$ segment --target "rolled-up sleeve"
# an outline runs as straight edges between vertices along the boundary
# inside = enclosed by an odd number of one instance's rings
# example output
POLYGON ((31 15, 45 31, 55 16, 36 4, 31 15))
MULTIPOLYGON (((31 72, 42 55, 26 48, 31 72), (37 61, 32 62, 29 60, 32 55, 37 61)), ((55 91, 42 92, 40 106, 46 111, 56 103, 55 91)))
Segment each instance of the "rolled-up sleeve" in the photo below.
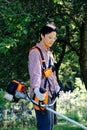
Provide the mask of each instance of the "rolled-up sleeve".
POLYGON ((42 74, 41 71, 41 67, 40 56, 38 50, 34 49, 30 51, 28 58, 28 67, 30 78, 30 88, 33 89, 37 87, 39 88, 41 83, 41 78, 42 74))

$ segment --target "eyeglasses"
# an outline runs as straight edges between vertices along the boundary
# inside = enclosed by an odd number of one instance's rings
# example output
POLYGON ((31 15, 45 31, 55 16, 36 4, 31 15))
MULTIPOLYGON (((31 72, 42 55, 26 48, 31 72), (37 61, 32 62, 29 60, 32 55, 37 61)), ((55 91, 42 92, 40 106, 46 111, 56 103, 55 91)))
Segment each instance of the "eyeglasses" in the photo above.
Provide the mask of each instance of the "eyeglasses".
POLYGON ((53 37, 55 38, 48 36, 46 36, 47 39, 53 41, 54 43, 57 39, 57 37, 53 37))

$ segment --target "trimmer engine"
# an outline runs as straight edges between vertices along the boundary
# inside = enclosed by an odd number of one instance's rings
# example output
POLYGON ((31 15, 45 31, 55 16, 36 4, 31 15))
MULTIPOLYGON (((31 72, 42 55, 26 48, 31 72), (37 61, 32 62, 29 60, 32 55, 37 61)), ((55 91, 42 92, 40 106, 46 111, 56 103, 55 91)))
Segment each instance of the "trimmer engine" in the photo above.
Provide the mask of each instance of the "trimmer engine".
POLYGON ((15 102, 19 100, 21 98, 25 98, 26 94, 25 95, 26 86, 22 81, 16 80, 12 80, 8 86, 6 90, 5 97, 4 95, 5 99, 6 99, 10 101, 14 101, 15 102))

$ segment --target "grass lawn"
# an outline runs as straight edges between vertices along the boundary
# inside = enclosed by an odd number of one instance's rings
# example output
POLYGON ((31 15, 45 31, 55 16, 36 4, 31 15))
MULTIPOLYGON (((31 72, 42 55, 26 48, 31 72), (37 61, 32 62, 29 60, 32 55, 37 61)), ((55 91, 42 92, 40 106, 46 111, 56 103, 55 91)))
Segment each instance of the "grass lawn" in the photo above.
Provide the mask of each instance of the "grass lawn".
MULTIPOLYGON (((73 125, 70 123, 62 123, 64 124, 59 124, 54 126, 54 130, 83 130, 83 129, 76 126, 77 125, 73 125)), ((27 128, 9 128, 9 130, 36 130, 36 128, 34 127, 29 128, 31 127, 27 128)), ((5 127, 5 129, 1 128, 0 130, 7 130, 5 127)))
POLYGON ((83 130, 83 129, 78 127, 78 126, 70 124, 71 123, 63 123, 65 124, 61 124, 55 125, 54 130, 83 130))

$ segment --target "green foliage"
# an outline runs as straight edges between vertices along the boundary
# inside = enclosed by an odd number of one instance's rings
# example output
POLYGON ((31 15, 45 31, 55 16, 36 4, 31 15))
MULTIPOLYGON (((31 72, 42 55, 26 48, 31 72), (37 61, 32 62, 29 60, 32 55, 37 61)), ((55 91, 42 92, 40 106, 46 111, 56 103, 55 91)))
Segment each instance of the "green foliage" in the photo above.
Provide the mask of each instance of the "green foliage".
MULTIPOLYGON (((87 113, 86 115, 87 111, 87 104, 86 106, 87 99, 86 101, 87 97, 87 94, 85 90, 85 88, 80 79, 78 79, 76 82, 76 84, 78 84, 78 80, 79 80, 79 90, 78 88, 73 91, 73 93, 69 91, 70 92, 62 93, 61 92, 60 97, 57 103, 57 111, 76 121, 81 123, 82 124, 86 125, 87 113)), ((61 121, 61 119, 62 118, 58 117, 58 120, 61 121)), ((63 122, 64 122, 63 118, 62 121, 63 122)))
POLYGON ((77 126, 72 125, 69 123, 65 123, 63 124, 59 124, 54 127, 54 130, 82 130, 82 128, 78 128, 77 126))
POLYGON ((80 77, 80 73, 79 62, 78 64, 79 61, 78 62, 78 57, 75 56, 75 53, 70 53, 72 54, 66 55, 66 59, 65 57, 61 65, 59 72, 59 77, 61 80, 63 87, 67 89, 65 90, 72 90, 72 92, 74 88, 77 87, 75 83, 75 81, 76 77, 80 77), (67 62, 66 60, 67 58, 67 62), (77 63, 78 63, 77 65, 76 63, 77 63))
POLYGON ((6 106, 7 101, 4 99, 5 90, 4 92, 1 88, 0 93, 0 108, 5 108, 6 106))
MULTIPOLYGON (((47 21, 53 21, 56 23, 57 29, 57 35, 58 39, 57 40, 51 49, 52 49, 54 56, 56 64, 59 66, 58 71, 59 80, 61 81, 63 86, 65 90, 69 91, 69 92, 65 93, 64 97, 59 99, 58 105, 58 111, 63 112, 63 113, 71 118, 84 124, 87 119, 87 107, 86 103, 87 103, 86 99, 87 99, 86 93, 82 83, 80 79, 76 78, 79 77, 82 79, 80 71, 79 61, 80 43, 80 29, 84 14, 83 5, 87 4, 87 0, 55 0, 47 1, 31 0, 27 0, 23 1, 17 0, 14 3, 14 0, 4 0, 6 1, 1 0, 0 3, 0 88, 2 88, 0 91, 0 107, 3 108, 8 108, 11 104, 4 99, 3 96, 5 92, 2 90, 5 90, 12 79, 20 79, 26 83, 28 87, 29 85, 29 79, 27 63, 28 63, 28 54, 30 47, 34 45, 35 43, 39 42, 39 37, 40 39, 39 32, 41 27, 46 24, 47 21), (69 90, 73 91, 74 89, 74 94, 70 92, 69 90), (83 119, 84 116, 84 121, 83 119)), ((58 126, 55 126, 55 130, 73 130, 80 130, 80 128, 75 127, 77 126, 72 126, 68 124, 58 124, 58 126)), ((58 118, 58 119, 61 123, 63 120, 58 118)), ((26 126, 23 130, 27 130, 26 126)), ((30 129, 34 130, 34 127, 30 129)), ((19 129, 21 128, 15 128, 17 129, 15 130, 19 129)), ((22 116, 19 117, 22 119, 22 116)))
POLYGON ((82 1, 77 2, 73 1, 69 1, 65 0, 66 1, 58 0, 47 1, 43 2, 38 0, 36 1, 31 0, 29 1, 22 1, 18 0, 14 2, 14 0, 10 0, 6 1, 0 1, 0 53, 0 87, 4 89, 6 88, 9 83, 11 79, 20 79, 24 81, 25 82, 29 82, 28 67, 27 68, 28 58, 28 53, 31 46, 32 46, 39 41, 40 35, 39 37, 39 32, 41 27, 46 24, 47 21, 53 21, 56 23, 57 29, 57 34, 58 38, 53 47, 52 48, 53 54, 54 52, 55 61, 59 67, 60 68, 57 68, 59 76, 59 81, 63 82, 63 86, 69 89, 69 85, 68 82, 71 82, 72 86, 76 87, 74 83, 76 76, 81 76, 80 71, 79 63, 78 61, 80 48, 79 50, 80 43, 79 45, 80 39, 80 30, 79 26, 81 25, 83 13, 83 3, 86 3, 86 1, 82 2, 82 1), (66 43, 65 50, 65 52, 63 48, 66 43), (64 53, 64 54, 61 59, 61 55, 63 54, 64 53), (69 28, 67 32, 67 27, 69 28))

